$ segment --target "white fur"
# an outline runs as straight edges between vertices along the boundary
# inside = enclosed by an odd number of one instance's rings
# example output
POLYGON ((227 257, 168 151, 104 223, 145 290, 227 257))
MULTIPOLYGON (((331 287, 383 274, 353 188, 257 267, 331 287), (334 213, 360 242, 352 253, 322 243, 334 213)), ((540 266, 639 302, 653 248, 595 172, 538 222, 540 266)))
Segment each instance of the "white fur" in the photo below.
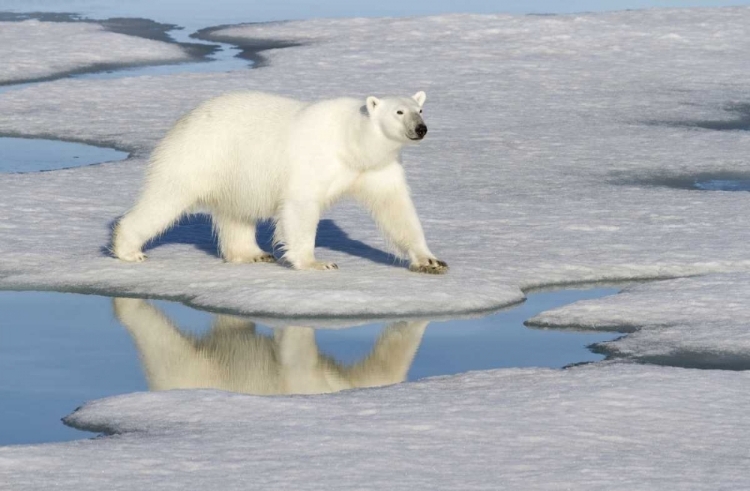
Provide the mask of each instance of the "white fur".
POLYGON ((336 265, 316 261, 314 254, 315 235, 321 212, 344 196, 352 196, 365 205, 392 244, 410 259, 412 269, 432 273, 446 271, 445 264, 437 261, 426 245, 421 225, 411 200, 400 160, 400 151, 405 144, 417 139, 425 93, 419 92, 410 98, 367 98, 366 102, 349 98, 326 100, 311 104, 260 92, 230 93, 207 101, 178 121, 152 153, 144 189, 137 203, 119 222, 113 237, 113 252, 118 258, 129 261, 142 261, 144 244, 174 224, 183 214, 202 209, 211 213, 217 233, 222 257, 229 262, 253 262, 274 260, 259 248, 255 238, 255 225, 258 220, 271 219, 276 220, 276 241, 284 245, 284 259, 296 269, 333 269, 336 265))
POLYGON ((162 312, 148 302, 139 299, 115 298, 113 304, 116 317, 128 330, 137 346, 150 389, 157 390, 196 388, 211 388, 253 394, 297 394, 328 393, 352 388, 382 386, 401 382, 405 379, 421 340, 428 321, 397 322, 385 328, 369 355, 359 362, 347 367, 318 352, 313 329, 308 327, 288 327, 275 330, 273 336, 256 334, 254 322, 244 318, 226 315, 216 315, 211 331, 200 338, 194 338, 181 333, 162 312))

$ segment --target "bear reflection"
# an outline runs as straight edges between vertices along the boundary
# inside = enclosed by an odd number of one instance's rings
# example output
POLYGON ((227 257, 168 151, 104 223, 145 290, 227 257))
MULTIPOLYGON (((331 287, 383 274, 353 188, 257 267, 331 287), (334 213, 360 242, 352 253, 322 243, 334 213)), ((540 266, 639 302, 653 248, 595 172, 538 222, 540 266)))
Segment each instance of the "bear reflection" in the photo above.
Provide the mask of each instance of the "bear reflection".
POLYGON ((113 304, 115 315, 131 334, 138 349, 150 390, 197 388, 213 388, 236 392, 267 395, 276 394, 309 394, 334 392, 351 388, 380 386, 398 383, 405 379, 428 323, 424 321, 395 322, 384 329, 368 356, 354 365, 345 366, 318 351, 313 328, 292 326, 275 330, 272 336, 255 333, 255 323, 247 319, 229 315, 216 315, 211 330, 200 338, 183 333, 155 306, 141 299, 115 298, 113 304))

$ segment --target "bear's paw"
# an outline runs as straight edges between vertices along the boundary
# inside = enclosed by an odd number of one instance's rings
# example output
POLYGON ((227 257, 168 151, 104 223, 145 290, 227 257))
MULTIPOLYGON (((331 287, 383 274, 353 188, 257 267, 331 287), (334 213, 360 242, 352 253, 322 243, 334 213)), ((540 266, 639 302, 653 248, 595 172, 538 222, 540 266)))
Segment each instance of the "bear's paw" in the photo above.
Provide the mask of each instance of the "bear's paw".
POLYGON ((447 272, 449 268, 446 262, 433 258, 426 258, 417 262, 413 262, 409 267, 410 271, 428 274, 443 274, 447 272))

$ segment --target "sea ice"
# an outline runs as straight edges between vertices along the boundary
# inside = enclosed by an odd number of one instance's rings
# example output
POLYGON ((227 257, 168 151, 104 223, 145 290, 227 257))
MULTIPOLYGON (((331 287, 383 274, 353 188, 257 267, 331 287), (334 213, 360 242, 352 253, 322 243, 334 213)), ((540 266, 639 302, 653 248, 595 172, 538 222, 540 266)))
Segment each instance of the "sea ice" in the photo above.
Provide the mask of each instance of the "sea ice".
POLYGON ((304 45, 263 52, 270 64, 256 70, 101 80, 62 80, 0 94, 0 131, 109 145, 134 152, 129 162, 38 175, 8 176, 0 183, 0 286, 5 288, 52 289, 162 297, 257 316, 434 316, 499 307, 521 300, 525 289, 564 283, 656 278, 750 270, 750 228, 735 217, 750 215, 750 201, 744 193, 703 192, 646 185, 653 177, 720 171, 746 172, 750 167, 746 157, 750 134, 743 131, 717 131, 668 122, 736 117, 726 110, 745 98, 750 66, 743 62, 750 45, 745 27, 750 20, 749 8, 666 10, 561 16, 457 15, 400 19, 343 19, 261 24, 221 29, 206 36, 297 41, 304 45), (237 89, 262 89, 308 99, 345 95, 427 92, 425 115, 430 132, 425 142, 405 152, 404 163, 431 249, 452 266, 447 276, 431 277, 410 273, 391 256, 367 214, 351 205, 334 206, 320 226, 318 256, 342 266, 336 273, 300 273, 275 265, 229 265, 216 258, 210 224, 197 218, 160 238, 145 264, 124 264, 109 257, 106 250, 113 221, 132 204, 139 189, 147 153, 179 115, 207 97, 237 89))
POLYGON ((654 490, 689 490, 746 489, 750 484, 747 470, 749 427, 747 416, 749 372, 704 371, 623 364, 578 367, 569 370, 517 369, 476 372, 377 389, 348 391, 333 395, 261 397, 210 391, 175 391, 131 394, 88 403, 65 420, 75 427, 117 435, 88 441, 0 448, 0 489, 46 490, 225 489, 377 489, 654 490))
POLYGON ((0 85, 25 81, 55 78, 70 73, 121 66, 186 61, 191 59, 190 55, 182 48, 175 44, 107 31, 98 24, 86 22, 47 22, 32 19, 19 22, 0 22, 0 57, 3 61, 3 69, 0 73, 0 85))
MULTIPOLYGON (((750 230, 742 220, 750 211, 746 193, 704 192, 647 185, 651 179, 722 172, 748 172, 748 131, 702 128, 685 122, 735 118, 729 109, 746 100, 749 8, 729 8, 542 17, 453 15, 427 18, 322 20, 255 25, 217 30, 214 35, 304 42, 302 46, 266 51, 268 66, 251 71, 106 80, 63 80, 0 94, 0 132, 107 144, 134 152, 128 162, 32 175, 7 175, 0 182, 0 287, 114 292, 170 298, 220 310, 280 316, 436 315, 496 307, 520 300, 524 289, 571 282, 709 275, 629 288, 621 295, 540 315, 549 324, 643 329, 607 348, 633 358, 697 349, 746 352, 741 323, 746 317, 750 230), (195 218, 159 240, 144 265, 122 264, 105 253, 111 224, 131 204, 140 185, 146 154, 178 115, 208 96, 239 89, 263 89, 303 98, 427 91, 428 140, 405 154, 406 167, 431 248, 453 268, 445 277, 419 276, 394 263, 366 214, 348 205, 332 209, 319 229, 320 257, 337 261, 342 269, 334 273, 299 273, 271 265, 228 266, 216 257, 209 223, 195 218)), ((303 489, 740 489, 748 487, 748 373, 644 366, 619 361, 563 370, 506 370, 470 373, 373 390, 356 390, 323 397, 259 397, 207 391, 177 391, 135 394, 89 403, 66 420, 77 427, 117 434, 107 438, 62 444, 0 448, 0 489, 260 488, 303 489)))
POLYGON ((750 369, 750 331, 748 327, 750 288, 750 275, 742 273, 676 279, 633 286, 616 295, 593 300, 584 300, 542 313, 529 320, 528 325, 552 328, 615 330, 632 334, 618 340, 598 345, 598 349, 611 355, 655 363, 698 368, 750 369))

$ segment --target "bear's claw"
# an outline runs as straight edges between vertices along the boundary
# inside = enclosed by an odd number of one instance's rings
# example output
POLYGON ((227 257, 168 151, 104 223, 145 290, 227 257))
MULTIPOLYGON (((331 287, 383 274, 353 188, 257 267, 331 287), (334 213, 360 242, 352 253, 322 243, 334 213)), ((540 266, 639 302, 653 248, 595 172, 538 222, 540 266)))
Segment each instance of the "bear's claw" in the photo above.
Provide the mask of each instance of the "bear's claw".
POLYGON ((446 262, 439 260, 435 258, 429 258, 423 262, 417 263, 413 263, 409 266, 410 271, 429 274, 443 274, 447 272, 449 268, 446 262))
POLYGON ((254 255, 239 255, 229 256, 224 258, 225 261, 231 263, 271 263, 276 262, 276 258, 272 254, 263 252, 265 253, 254 255))
POLYGON ((276 262, 276 257, 269 253, 264 253, 253 257, 245 262, 252 263, 272 263, 276 262))
POLYGON ((316 270, 320 271, 325 270, 338 270, 338 265, 334 263, 328 262, 319 261, 315 261, 311 263, 307 263, 303 265, 292 265, 293 268, 299 270, 306 270, 311 271, 316 270))
POLYGON ((263 262, 272 263, 276 262, 276 257, 271 254, 267 253, 260 256, 256 257, 254 262, 263 262))
POLYGON ((144 261, 148 258, 144 253, 140 251, 135 252, 115 254, 115 257, 123 261, 128 262, 139 263, 144 261))

